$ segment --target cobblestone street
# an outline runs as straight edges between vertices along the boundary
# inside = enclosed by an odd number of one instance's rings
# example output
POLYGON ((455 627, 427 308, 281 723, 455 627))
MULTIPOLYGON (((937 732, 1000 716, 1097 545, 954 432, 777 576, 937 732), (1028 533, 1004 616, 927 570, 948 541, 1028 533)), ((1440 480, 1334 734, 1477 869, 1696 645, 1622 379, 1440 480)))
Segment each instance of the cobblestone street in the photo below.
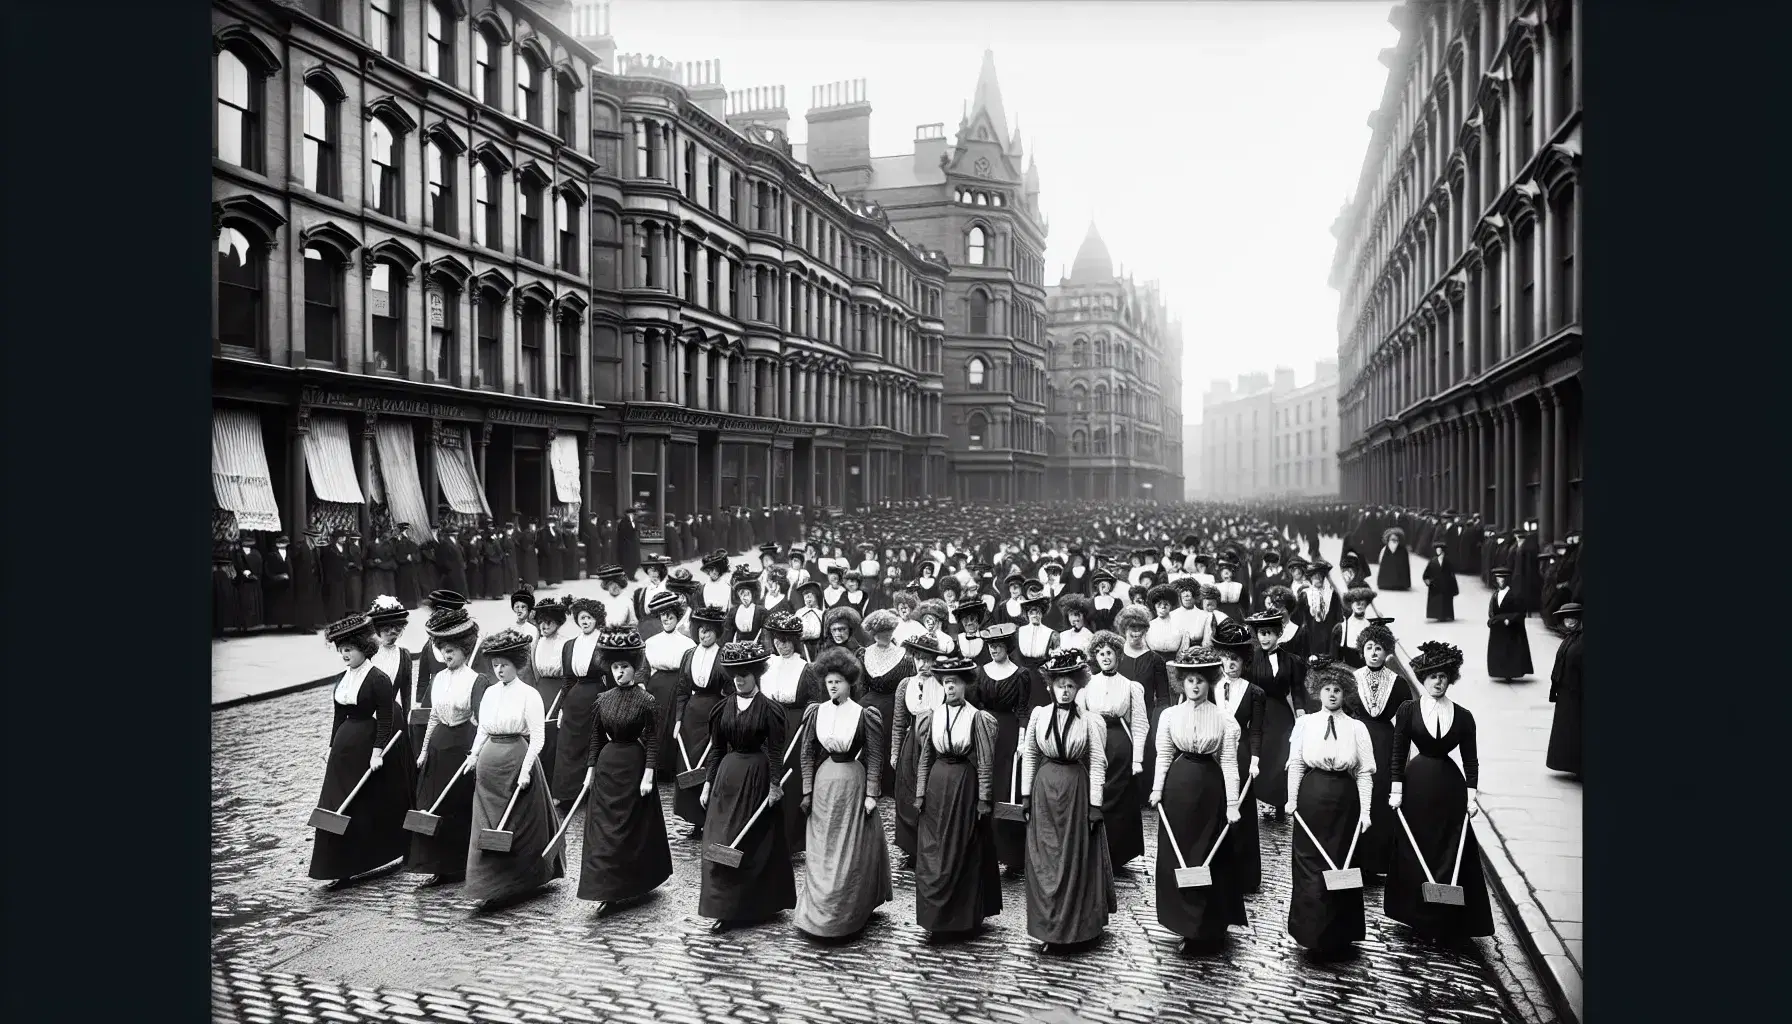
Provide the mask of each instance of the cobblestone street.
MULTIPOLYGON (((1497 936, 1457 950, 1424 943, 1379 914, 1380 889, 1368 890, 1369 936, 1348 962, 1314 963, 1285 935, 1288 825, 1264 822, 1265 891, 1250 899, 1251 928, 1217 956, 1178 955, 1172 937, 1156 925, 1147 855, 1119 880, 1119 909, 1103 939, 1087 950, 1042 956, 1026 938, 1023 882, 1004 883, 1004 914, 967 942, 926 945, 913 922, 913 874, 897 871, 894 898, 856 942, 822 947, 795 934, 785 915, 764 926, 712 936, 695 913, 698 867, 696 844, 674 837, 675 876, 652 899, 596 917, 575 895, 574 874, 530 902, 480 916, 451 889, 418 890, 418 876, 388 875, 331 894, 305 876, 312 832, 304 826, 320 784, 329 720, 327 693, 312 690, 228 709, 213 715, 213 1018, 250 1021, 653 1021, 698 1022, 847 1021, 1011 1022, 1075 1017, 1104 1024, 1201 1021, 1303 1022, 1550 1022, 1555 1016, 1508 922, 1495 904, 1497 936)), ((581 837, 576 823, 568 833, 569 866, 576 873, 581 837)))

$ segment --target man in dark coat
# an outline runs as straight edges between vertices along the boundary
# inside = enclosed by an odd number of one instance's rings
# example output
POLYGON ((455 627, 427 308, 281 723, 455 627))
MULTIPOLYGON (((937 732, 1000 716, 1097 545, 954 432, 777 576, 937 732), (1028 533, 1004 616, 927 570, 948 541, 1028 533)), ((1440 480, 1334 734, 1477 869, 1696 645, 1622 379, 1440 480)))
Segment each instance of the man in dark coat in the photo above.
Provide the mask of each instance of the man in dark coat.
POLYGON ((322 602, 321 606, 325 623, 337 621, 347 615, 350 604, 348 585, 348 567, 352 554, 347 542, 348 536, 347 531, 337 530, 332 534, 330 543, 318 550, 319 560, 322 602))
POLYGON ((1427 589, 1426 617, 1439 622, 1449 622, 1454 620, 1453 600, 1458 593, 1458 586, 1455 576, 1455 565, 1448 555, 1448 543, 1440 540, 1433 545, 1434 554, 1423 571, 1422 580, 1427 589))
POLYGON ((543 575, 539 578, 551 586, 560 584, 568 577, 564 558, 564 550, 558 520, 550 518, 545 529, 535 534, 534 541, 538 566, 543 575))
POLYGON ((1538 522, 1534 519, 1527 519, 1522 522, 1515 535, 1509 567, 1512 571, 1512 585, 1518 590, 1528 614, 1540 609, 1543 597, 1539 541, 1537 536, 1538 522))
POLYGON ((266 623, 263 602, 263 557, 255 546, 253 536, 246 531, 239 535, 238 545, 232 556, 232 562, 235 573, 235 587, 238 612, 238 626, 245 631, 256 629, 266 623))
POLYGON ((293 581, 294 609, 293 627, 301 631, 311 631, 340 617, 327 615, 322 581, 320 559, 329 544, 322 528, 313 528, 305 535, 300 544, 292 549, 291 569, 293 581))
POLYGON ((615 543, 617 559, 616 564, 620 566, 630 581, 635 579, 641 564, 641 553, 639 536, 636 524, 636 512, 632 510, 625 513, 618 523, 615 543))
POLYGON ((345 564, 347 576, 346 599, 343 615, 364 611, 367 605, 364 586, 365 580, 366 553, 359 534, 351 532, 345 547, 346 557, 345 564))
POLYGON ((262 555, 263 567, 262 581, 263 591, 263 605, 267 624, 277 627, 292 627, 298 624, 295 612, 293 571, 289 537, 283 532, 276 536, 273 546, 262 555))
POLYGON ((423 588, 421 548, 411 534, 412 528, 410 523, 399 523, 396 527, 396 538, 392 541, 395 563, 395 596, 408 610, 414 610, 420 602, 423 594, 427 592, 423 588))

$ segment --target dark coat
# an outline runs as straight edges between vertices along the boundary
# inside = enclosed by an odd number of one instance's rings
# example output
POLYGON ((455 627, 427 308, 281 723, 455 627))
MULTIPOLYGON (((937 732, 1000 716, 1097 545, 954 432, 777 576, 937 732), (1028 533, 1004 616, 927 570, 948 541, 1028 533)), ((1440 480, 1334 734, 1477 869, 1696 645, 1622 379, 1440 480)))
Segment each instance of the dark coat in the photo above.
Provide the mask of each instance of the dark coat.
POLYGON ((1503 602, 1497 590, 1489 599, 1487 660, 1488 676, 1494 679, 1515 679, 1530 675, 1533 669, 1527 634, 1525 628, 1525 612, 1522 596, 1515 587, 1508 587, 1503 602))
POLYGON ((1435 557, 1426 565, 1421 578, 1427 589, 1426 617, 1440 621, 1452 621, 1454 617, 1453 599, 1460 592, 1452 569, 1453 563, 1438 561, 1435 557))

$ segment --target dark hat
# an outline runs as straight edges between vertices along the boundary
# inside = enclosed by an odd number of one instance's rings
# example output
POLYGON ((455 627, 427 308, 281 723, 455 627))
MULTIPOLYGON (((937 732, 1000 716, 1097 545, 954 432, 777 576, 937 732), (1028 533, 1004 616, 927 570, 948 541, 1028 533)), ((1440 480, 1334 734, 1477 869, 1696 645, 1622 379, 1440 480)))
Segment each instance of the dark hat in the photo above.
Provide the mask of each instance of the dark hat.
POLYGON ((1088 668, 1088 660, 1081 650, 1074 647, 1060 649, 1054 652, 1039 666, 1038 670, 1044 675, 1052 676, 1073 674, 1088 668))
POLYGON ((933 664, 933 670, 936 675, 971 675, 975 673, 978 667, 974 661, 965 658, 950 656, 937 657, 933 664))
POLYGON ((700 568, 705 571, 728 571, 729 556, 726 551, 719 549, 705 556, 700 563, 700 568))
POLYGON ((1323 559, 1315 559, 1305 565, 1306 572, 1310 575, 1326 575, 1333 566, 1328 562, 1323 559))
POLYGON ((727 610, 714 606, 704 606, 692 609, 691 616, 693 627, 699 624, 722 626, 727 622, 727 610))
POLYGON ((674 569, 669 573, 665 584, 667 589, 674 592, 687 595, 699 592, 702 588, 702 584, 693 577, 688 569, 680 567, 674 569))
POLYGON ((813 592, 817 597, 818 602, 824 600, 823 589, 820 583, 812 579, 807 579, 792 590, 792 597, 798 597, 806 592, 813 592))
POLYGON ((1111 584, 1118 583, 1117 579, 1111 572, 1104 568, 1097 570, 1091 574, 1090 579, 1092 584, 1099 583, 1105 581, 1111 584))
POLYGON ((535 598, 531 588, 525 585, 510 596, 509 603, 513 606, 518 603, 523 603, 532 609, 535 604, 535 598))
POLYGON ((1211 647, 1204 646, 1197 648, 1188 648, 1174 656, 1168 663, 1168 667, 1183 670, 1201 670, 1219 668, 1223 663, 1218 651, 1211 647))
POLYGON ((971 598, 958 603, 951 608, 952 613, 956 616, 974 615, 986 619, 989 615, 989 610, 980 598, 971 598))
POLYGON ((902 641, 902 646, 919 654, 938 656, 946 654, 945 650, 931 633, 919 633, 909 637, 902 641))
POLYGON ((842 575, 843 582, 862 582, 864 577, 862 573, 855 568, 848 568, 842 575))
POLYGON ((682 601, 678 594, 670 590, 665 590, 653 596, 646 604, 646 613, 651 616, 657 616, 667 613, 676 613, 682 607, 682 601))
POLYGON ((1559 607, 1552 613, 1552 617, 1558 618, 1575 617, 1579 617, 1582 612, 1582 604, 1577 601, 1565 603, 1559 607))
POLYGON ((1049 610, 1051 599, 1043 594, 1039 594, 1022 599, 1019 603, 1023 611, 1035 608, 1043 610, 1049 610))
POLYGON ((1490 569, 1490 575, 1497 577, 1511 576, 1511 570, 1505 566, 1495 566, 1490 569))
POLYGON ((842 576, 848 571, 846 567, 836 563, 831 563, 824 571, 827 576, 842 576))
POLYGON ((803 630, 802 622, 797 615, 787 610, 781 610, 769 616, 765 622, 764 627, 767 632, 789 636, 799 636, 803 630))
POLYGON ((340 645, 345 643, 370 641, 375 627, 373 621, 366 615, 357 613, 348 616, 329 625, 325 631, 325 640, 332 645, 340 645))
POLYGON ((443 640, 464 635, 477 630, 477 626, 464 608, 443 608, 431 615, 426 624, 426 633, 434 640, 443 640))
POLYGON ((412 528, 410 523, 406 522, 401 522, 396 524, 395 529, 399 532, 404 532, 408 531, 412 528))
POLYGON ((1437 671, 1458 668, 1465 662, 1463 652, 1455 646, 1441 641, 1430 641, 1419 644, 1419 652, 1409 666, 1415 678, 1422 680, 1428 675, 1437 671))
POLYGON ((565 622, 570 614, 572 600, 569 595, 556 600, 551 598, 538 602, 533 609, 533 617, 537 622, 548 621, 565 622))
POLYGON ((770 654, 766 647, 755 640, 729 642, 723 645, 719 657, 720 664, 725 668, 741 668, 762 666, 769 660, 770 654))
POLYGON ((455 591, 443 589, 436 589, 425 596, 423 600, 437 610, 464 608, 468 603, 468 598, 455 591))
POLYGON ((1348 589, 1343 596, 1345 603, 1349 604, 1358 602, 1369 603, 1374 601, 1376 594, 1372 588, 1365 586, 1356 586, 1348 589))
POLYGON ((383 595, 375 601, 366 614, 373 624, 376 630, 394 625, 402 627, 408 620, 408 612, 397 599, 386 595, 383 595))
POLYGON ((976 635, 986 641, 1005 641, 1014 636, 1018 633, 1018 625, 1005 621, 993 624, 979 631, 976 635))
POLYGON ((630 628, 607 628, 598 631, 596 645, 600 650, 613 653, 625 653, 644 651, 644 641, 636 629, 630 628))
POLYGON ((290 537, 284 531, 276 535, 274 539, 274 544, 290 544, 290 537))
POLYGON ((1265 611, 1245 617, 1244 621, 1247 626, 1254 630, 1261 629, 1278 629, 1282 626, 1284 617, 1280 612, 1265 611))
POLYGON ((512 628, 507 628, 489 636, 480 644, 480 653, 489 658, 501 657, 514 661, 519 653, 531 647, 532 639, 528 634, 512 628))
POLYGON ((1022 572, 1014 571, 1003 578, 1002 585, 1004 589, 1015 584, 1019 584, 1024 588, 1027 582, 1027 578, 1022 572))
POLYGON ((596 575, 601 582, 619 581, 626 582, 627 574, 620 565, 610 564, 600 567, 596 575))
POLYGON ((1054 559, 1045 561, 1042 567, 1045 572, 1062 574, 1064 570, 1064 566, 1059 562, 1054 559))
POLYGON ((760 544, 757 549, 760 555, 777 555, 780 547, 775 543, 768 542, 760 544))

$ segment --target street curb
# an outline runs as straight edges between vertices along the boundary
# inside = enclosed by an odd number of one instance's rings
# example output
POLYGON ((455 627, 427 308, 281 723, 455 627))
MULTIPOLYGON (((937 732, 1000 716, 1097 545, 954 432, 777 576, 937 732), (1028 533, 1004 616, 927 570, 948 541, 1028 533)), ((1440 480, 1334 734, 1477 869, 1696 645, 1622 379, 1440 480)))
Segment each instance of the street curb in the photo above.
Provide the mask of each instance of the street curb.
POLYGON ((310 681, 281 687, 213 703, 211 708, 213 712, 274 698, 326 685, 340 679, 341 673, 335 673, 310 681))
POLYGON ((1568 955, 1561 937, 1536 902, 1526 880, 1509 855, 1504 842, 1484 811, 1475 818, 1474 831, 1490 888, 1508 914, 1519 926, 1514 929, 1534 967, 1543 980, 1557 1011, 1574 1024, 1583 1024, 1583 973, 1568 955))

